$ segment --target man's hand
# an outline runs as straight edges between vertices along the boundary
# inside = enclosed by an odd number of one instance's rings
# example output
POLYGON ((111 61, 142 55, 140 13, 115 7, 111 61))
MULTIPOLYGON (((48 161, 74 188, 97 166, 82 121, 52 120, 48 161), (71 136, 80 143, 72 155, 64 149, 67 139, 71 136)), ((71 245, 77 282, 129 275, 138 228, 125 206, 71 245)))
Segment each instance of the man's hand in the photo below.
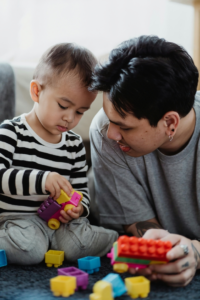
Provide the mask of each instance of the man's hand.
POLYGON ((62 215, 59 218, 59 220, 63 223, 67 223, 72 220, 74 219, 78 219, 83 213, 84 212, 84 208, 81 202, 79 202, 78 206, 71 209, 66 212, 63 210, 61 210, 60 214, 62 215))
POLYGON ((200 268, 200 242, 191 240, 180 235, 171 234, 167 231, 160 229, 150 229, 144 234, 143 238, 150 239, 159 239, 163 241, 171 241, 173 248, 167 253, 168 263, 163 265, 151 265, 147 268, 136 271, 136 270, 131 268, 129 269, 130 273, 135 274, 135 273, 146 276, 151 280, 155 280, 159 279, 165 282, 169 285, 176 287, 181 286, 186 286, 193 278, 195 274, 196 270, 200 268), (184 245, 188 246, 189 253, 185 256, 183 249, 179 246, 184 245))
POLYGON ((68 196, 71 196, 73 189, 71 185, 67 179, 61 175, 55 172, 50 172, 47 177, 46 179, 45 186, 45 190, 49 191, 50 193, 50 197, 54 199, 55 200, 60 197, 60 192, 61 188, 68 196))

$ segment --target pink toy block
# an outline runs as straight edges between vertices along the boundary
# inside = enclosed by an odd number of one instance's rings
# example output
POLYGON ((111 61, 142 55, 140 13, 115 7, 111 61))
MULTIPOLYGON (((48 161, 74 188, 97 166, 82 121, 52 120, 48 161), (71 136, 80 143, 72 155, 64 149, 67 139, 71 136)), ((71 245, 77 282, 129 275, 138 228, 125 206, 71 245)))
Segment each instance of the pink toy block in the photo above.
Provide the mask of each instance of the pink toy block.
POLYGON ((74 192, 71 198, 68 202, 65 203, 70 204, 71 204, 77 207, 81 198, 81 195, 76 192, 74 192))
POLYGON ((77 283, 76 292, 79 288, 83 289, 86 289, 88 284, 88 279, 89 275, 85 272, 77 268, 73 267, 68 267, 66 268, 62 268, 58 269, 58 275, 71 276, 77 277, 76 278, 76 285, 77 283))
POLYGON ((147 267, 147 265, 139 264, 130 263, 126 262, 116 262, 114 259, 114 248, 112 248, 110 253, 107 254, 107 257, 111 259, 111 265, 120 264, 124 264, 128 265, 129 268, 133 268, 142 269, 147 267))

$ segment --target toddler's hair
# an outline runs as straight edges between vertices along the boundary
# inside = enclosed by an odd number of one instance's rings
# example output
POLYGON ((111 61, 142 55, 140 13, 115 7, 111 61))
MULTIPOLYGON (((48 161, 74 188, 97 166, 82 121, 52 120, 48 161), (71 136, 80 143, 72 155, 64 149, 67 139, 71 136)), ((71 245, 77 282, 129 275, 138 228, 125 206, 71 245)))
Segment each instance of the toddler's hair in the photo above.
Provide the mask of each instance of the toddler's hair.
POLYGON ((48 49, 42 56, 34 72, 33 79, 39 80, 42 87, 52 83, 56 76, 65 75, 72 71, 79 75, 80 79, 83 84, 83 86, 88 87, 91 83, 92 73, 97 62, 97 61, 93 54, 87 49, 78 45, 71 43, 62 43, 54 46, 48 49))

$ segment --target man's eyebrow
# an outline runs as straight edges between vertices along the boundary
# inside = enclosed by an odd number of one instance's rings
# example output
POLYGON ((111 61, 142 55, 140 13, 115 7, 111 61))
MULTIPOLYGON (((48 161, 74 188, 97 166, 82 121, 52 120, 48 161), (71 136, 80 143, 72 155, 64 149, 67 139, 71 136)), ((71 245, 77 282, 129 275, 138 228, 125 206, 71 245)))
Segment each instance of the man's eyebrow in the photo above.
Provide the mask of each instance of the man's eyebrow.
MULTIPOLYGON (((74 107, 75 105, 76 104, 67 98, 63 97, 62 97, 60 97, 58 98, 69 103, 73 105, 74 107)), ((91 106, 87 107, 80 107, 80 109, 87 109, 87 111, 90 107, 91 106)))
POLYGON ((114 124, 120 126, 129 127, 131 126, 126 125, 121 122, 115 122, 109 119, 110 122, 114 124))

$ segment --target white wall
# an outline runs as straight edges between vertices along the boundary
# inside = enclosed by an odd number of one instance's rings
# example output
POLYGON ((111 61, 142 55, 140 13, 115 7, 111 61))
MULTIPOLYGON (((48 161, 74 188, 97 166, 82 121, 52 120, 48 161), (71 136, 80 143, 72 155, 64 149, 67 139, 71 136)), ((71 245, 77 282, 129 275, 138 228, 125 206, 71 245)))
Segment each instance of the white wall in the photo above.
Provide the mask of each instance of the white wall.
POLYGON ((56 43, 63 42, 75 42, 91 49, 94 53, 98 57, 107 53, 114 47, 124 40, 144 34, 153 34, 175 42, 184 46, 190 54, 192 54, 193 24, 193 7, 176 3, 166 0, 0 0, 0 39, 1 43, 0 50, 0 60, 23 63, 36 63, 43 52, 50 46, 56 43))
MULTIPOLYGON (((16 116, 31 109, 33 104, 29 94, 29 83, 32 77, 33 69, 43 52, 51 45, 61 42, 75 42, 89 48, 98 57, 104 59, 113 48, 123 41, 139 35, 157 35, 184 46, 188 52, 192 55, 193 51, 193 24, 194 12, 191 6, 174 3, 169 0, 0 0, 0 61, 8 61, 13 65, 16 77, 16 90, 17 94, 16 107, 16 116)), ((86 113, 80 123, 75 130, 78 133, 85 139, 89 138, 88 132, 90 123, 93 117, 100 108, 102 104, 102 98, 100 94, 92 105, 91 110, 86 113)))

